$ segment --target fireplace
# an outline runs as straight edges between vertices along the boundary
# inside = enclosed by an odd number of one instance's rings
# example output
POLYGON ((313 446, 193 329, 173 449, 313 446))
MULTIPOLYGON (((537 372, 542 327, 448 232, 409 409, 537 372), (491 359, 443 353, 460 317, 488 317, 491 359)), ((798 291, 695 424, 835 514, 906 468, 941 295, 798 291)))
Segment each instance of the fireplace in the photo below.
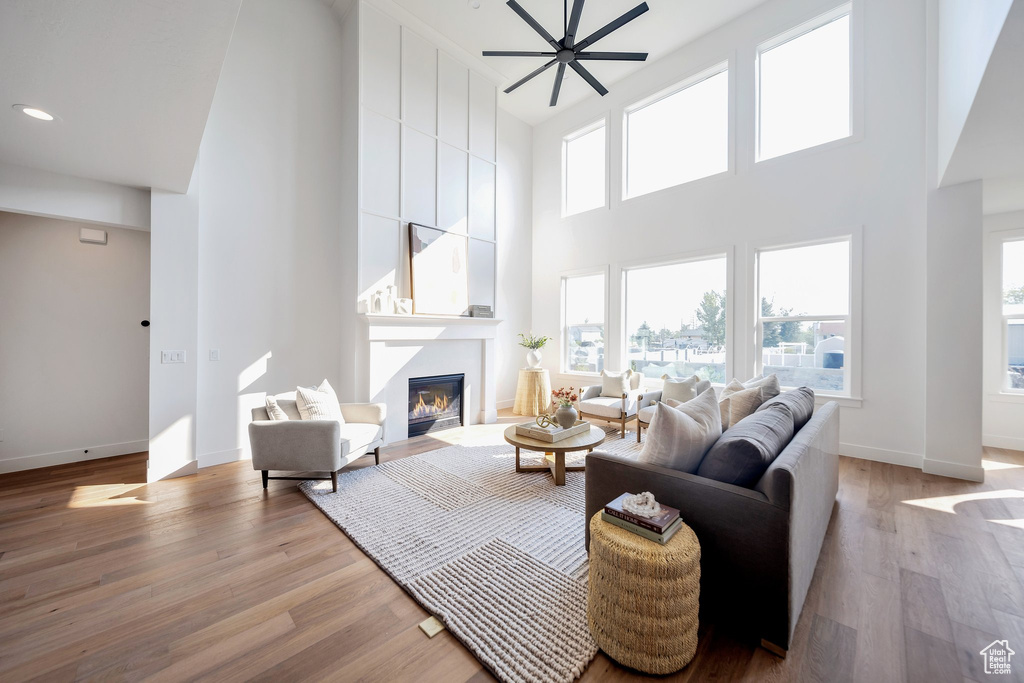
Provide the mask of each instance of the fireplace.
POLYGON ((409 438, 429 432, 456 427, 463 425, 463 398, 464 374, 454 374, 437 376, 414 378, 409 379, 408 422, 408 434, 409 438))

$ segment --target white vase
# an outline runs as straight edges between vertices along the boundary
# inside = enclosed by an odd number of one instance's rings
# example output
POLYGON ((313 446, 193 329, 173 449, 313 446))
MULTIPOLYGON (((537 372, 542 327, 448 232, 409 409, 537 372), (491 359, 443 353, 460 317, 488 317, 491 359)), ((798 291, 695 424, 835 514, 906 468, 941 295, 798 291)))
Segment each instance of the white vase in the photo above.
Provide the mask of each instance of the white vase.
POLYGON ((530 349, 526 355, 526 361, 529 368, 539 368, 542 360, 542 355, 539 349, 530 349))

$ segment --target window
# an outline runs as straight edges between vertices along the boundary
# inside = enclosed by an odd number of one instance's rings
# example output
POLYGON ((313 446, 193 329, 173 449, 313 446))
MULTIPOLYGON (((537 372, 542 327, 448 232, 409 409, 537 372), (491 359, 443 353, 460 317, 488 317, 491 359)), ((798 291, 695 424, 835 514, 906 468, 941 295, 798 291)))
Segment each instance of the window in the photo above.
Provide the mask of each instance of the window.
POLYGON ((716 383, 726 382, 726 300, 727 262, 725 254, 705 259, 625 270, 626 352, 628 367, 651 379, 660 379, 666 374, 672 377, 698 376, 716 383))
POLYGON ((575 373, 599 373, 604 370, 606 294, 605 274, 602 272, 562 278, 563 307, 563 371, 575 373))
POLYGON ((1006 373, 1002 389, 1006 392, 1024 393, 1024 238, 1017 238, 1002 242, 1002 323, 1003 361, 1006 373))
POLYGON ((606 126, 604 120, 570 134, 563 139, 563 215, 567 216, 606 206, 606 126))
POLYGON ((765 250, 757 252, 757 343, 761 351, 757 356, 757 372, 777 374, 782 385, 788 387, 807 386, 820 393, 850 395, 851 333, 851 242, 849 238, 839 241, 803 246, 765 250))
POLYGON ((851 103, 850 5, 846 5, 759 46, 756 60, 758 110, 757 133, 758 161, 768 159, 850 136, 852 132, 851 103))
POLYGON ((630 198, 720 173, 728 170, 729 151, 728 70, 724 63, 699 75, 681 87, 628 108, 624 116, 625 156, 625 195, 630 198))

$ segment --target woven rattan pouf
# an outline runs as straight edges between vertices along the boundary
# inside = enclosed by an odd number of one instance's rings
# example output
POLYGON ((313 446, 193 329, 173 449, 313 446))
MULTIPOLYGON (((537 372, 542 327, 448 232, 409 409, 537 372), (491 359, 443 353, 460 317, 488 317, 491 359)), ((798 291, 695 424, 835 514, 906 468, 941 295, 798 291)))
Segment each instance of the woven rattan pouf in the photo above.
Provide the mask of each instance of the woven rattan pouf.
POLYGON ((665 674, 677 671, 691 662, 697 648, 700 574, 700 546, 695 534, 685 523, 665 546, 601 520, 600 511, 590 521, 591 541, 589 559, 588 623, 591 633, 600 648, 619 663, 646 673, 665 674))

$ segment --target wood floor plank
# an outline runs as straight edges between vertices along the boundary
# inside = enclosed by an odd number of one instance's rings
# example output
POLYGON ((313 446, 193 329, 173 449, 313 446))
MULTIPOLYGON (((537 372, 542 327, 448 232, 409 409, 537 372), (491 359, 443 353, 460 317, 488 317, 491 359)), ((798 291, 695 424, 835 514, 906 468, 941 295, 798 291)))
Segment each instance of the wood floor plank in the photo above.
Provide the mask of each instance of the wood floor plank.
MULTIPOLYGON (((428 640, 416 626, 428 614, 297 491, 294 482, 274 481, 266 491, 247 461, 207 468, 190 477, 146 484, 146 454, 137 454, 0 476, 0 680, 299 680, 491 681, 494 677, 448 632, 428 640)), ((902 467, 841 458, 839 499, 787 659, 778 658, 724 627, 702 623, 697 654, 691 664, 665 681, 917 681, 970 680, 978 677, 977 641, 992 634, 1024 643, 1024 531, 1015 520, 1024 519, 1024 454, 997 450, 991 455, 1000 465, 983 485, 958 482, 902 467), (960 496, 950 512, 944 505, 949 496, 960 496)), ((384 462, 454 444, 502 443, 503 427, 519 420, 504 410, 499 424, 474 426, 407 440, 382 451, 384 462)), ((599 652, 582 681, 631 681, 645 678, 599 652)), ((349 469, 373 467, 373 458, 362 458, 349 469)))

